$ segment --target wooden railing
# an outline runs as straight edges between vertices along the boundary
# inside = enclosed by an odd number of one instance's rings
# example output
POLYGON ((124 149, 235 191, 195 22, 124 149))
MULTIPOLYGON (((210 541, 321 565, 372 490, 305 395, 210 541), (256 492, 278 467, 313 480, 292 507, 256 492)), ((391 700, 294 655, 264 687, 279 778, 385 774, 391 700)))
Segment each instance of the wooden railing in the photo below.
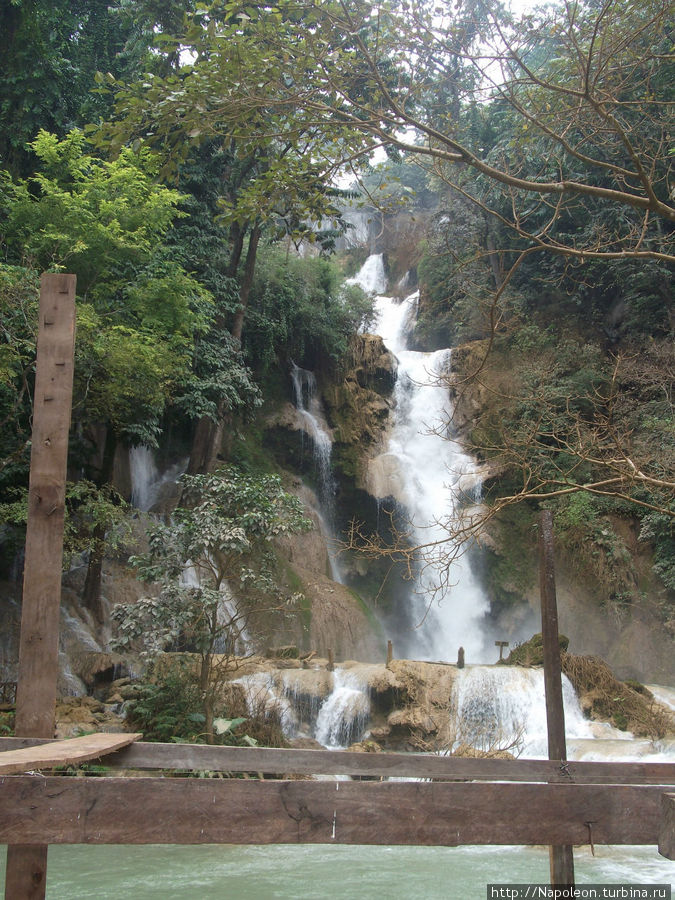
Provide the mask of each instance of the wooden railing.
MULTIPOLYGON (((672 855, 672 806, 675 801, 675 763, 554 762, 543 760, 470 759, 430 755, 137 743, 104 756, 105 776, 79 777, 20 775, 0 778, 0 840, 17 844, 81 843, 85 844, 318 843, 453 845, 472 844, 659 844, 672 855), (363 779, 358 781, 316 781, 302 777, 316 774, 363 779), (114 773, 131 768, 155 772, 145 777, 119 777, 114 773), (209 772, 210 778, 180 777, 193 772, 209 772), (383 781, 391 777, 423 780, 383 781)), ((0 750, 49 744, 29 739, 8 738, 0 740, 0 750)))

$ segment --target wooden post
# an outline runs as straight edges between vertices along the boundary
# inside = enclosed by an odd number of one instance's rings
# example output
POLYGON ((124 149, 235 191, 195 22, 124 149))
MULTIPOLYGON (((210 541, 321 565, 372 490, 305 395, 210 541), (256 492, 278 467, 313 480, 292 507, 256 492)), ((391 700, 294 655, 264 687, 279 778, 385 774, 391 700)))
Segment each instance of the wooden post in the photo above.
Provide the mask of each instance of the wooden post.
POLYGON ((388 669, 393 659, 393 644, 391 640, 387 640, 387 647, 386 666, 388 669))
POLYGON ((509 641, 495 641, 495 646, 499 647, 500 654, 499 657, 499 661, 503 661, 503 649, 509 646, 509 641))
POLYGON ((675 793, 664 793, 662 796, 662 814, 659 835, 658 848, 661 855, 671 860, 675 860, 675 793))
MULTIPOLYGON (((53 739, 58 668, 58 649, 67 454, 71 412, 74 357, 76 276, 43 273, 41 281, 31 457, 16 709, 16 736, 53 739)), ((6 882, 5 889, 7 898, 43 898, 45 893, 47 854, 47 845, 9 845, 7 853, 6 882)))
MULTIPOLYGON (((540 520, 539 550, 540 554, 540 586, 545 689, 548 741, 548 756, 550 760, 566 761, 566 745, 558 623, 555 583, 552 515, 549 510, 542 510, 540 520)), ((574 886, 573 846, 566 845, 550 846, 550 880, 553 885, 574 886)))

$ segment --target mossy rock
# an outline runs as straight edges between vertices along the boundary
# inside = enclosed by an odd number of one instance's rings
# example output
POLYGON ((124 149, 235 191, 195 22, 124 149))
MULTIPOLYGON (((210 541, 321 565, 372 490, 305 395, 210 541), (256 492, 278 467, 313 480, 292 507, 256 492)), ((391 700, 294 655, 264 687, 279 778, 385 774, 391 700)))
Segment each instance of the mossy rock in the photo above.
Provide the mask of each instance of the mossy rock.
MULTIPOLYGON (((543 665, 544 659, 543 636, 539 632, 526 642, 520 644, 514 648, 506 659, 502 661, 502 664, 509 665, 516 665, 530 667, 543 665)), ((561 653, 567 652, 569 644, 569 638, 561 634, 559 637, 559 648, 561 653)))

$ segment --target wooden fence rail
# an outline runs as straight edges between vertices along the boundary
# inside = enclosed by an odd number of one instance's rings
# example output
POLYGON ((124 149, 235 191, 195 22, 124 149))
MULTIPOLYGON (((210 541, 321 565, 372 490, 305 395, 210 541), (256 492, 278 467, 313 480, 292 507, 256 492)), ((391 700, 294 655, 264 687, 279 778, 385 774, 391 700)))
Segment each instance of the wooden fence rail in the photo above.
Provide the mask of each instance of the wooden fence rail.
POLYGON ((0 839, 17 847, 53 843, 137 844, 154 843, 326 843, 454 845, 469 844, 660 844, 665 856, 673 853, 675 763, 620 763, 471 759, 428 755, 137 743, 115 750, 121 741, 134 740, 135 735, 101 735, 53 744, 36 739, 0 738, 0 750, 7 750, 8 771, 15 771, 18 757, 26 768, 93 758, 99 746, 108 770, 133 768, 175 773, 199 771, 258 774, 259 778, 117 777, 69 777, 37 774, 0 776, 0 839), (361 776, 366 782, 289 780, 289 775, 361 776), (389 777, 418 780, 380 781, 389 777))
MULTIPOLYGON (((675 763, 657 762, 564 762, 524 759, 478 759, 408 753, 359 753, 342 751, 256 748, 139 742, 106 755, 102 761, 109 768, 256 773, 267 775, 323 775, 377 778, 394 777, 448 780, 538 782, 576 784, 642 784, 675 785, 675 763)), ((41 745, 49 742, 23 738, 0 738, 0 751, 41 745)))
POLYGON ((9 776, 0 779, 0 842, 19 844, 181 844, 224 843, 248 844, 291 843, 407 844, 446 846, 469 844, 658 844, 663 788, 654 785, 628 786, 546 784, 302 781, 235 779, 99 778, 9 776))

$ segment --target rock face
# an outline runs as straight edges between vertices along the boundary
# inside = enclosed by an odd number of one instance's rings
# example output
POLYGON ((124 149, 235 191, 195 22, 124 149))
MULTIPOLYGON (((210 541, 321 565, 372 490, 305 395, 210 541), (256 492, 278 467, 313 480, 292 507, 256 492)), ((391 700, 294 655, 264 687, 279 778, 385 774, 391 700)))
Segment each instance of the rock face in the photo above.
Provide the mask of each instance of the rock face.
POLYGON ((396 358, 385 347, 381 337, 365 334, 355 336, 340 379, 322 379, 321 384, 328 420, 333 429, 334 447, 333 451, 335 462, 342 475, 353 480, 356 487, 363 490, 368 488, 366 476, 368 461, 382 445, 388 426, 391 403, 391 395, 396 379, 396 358))

